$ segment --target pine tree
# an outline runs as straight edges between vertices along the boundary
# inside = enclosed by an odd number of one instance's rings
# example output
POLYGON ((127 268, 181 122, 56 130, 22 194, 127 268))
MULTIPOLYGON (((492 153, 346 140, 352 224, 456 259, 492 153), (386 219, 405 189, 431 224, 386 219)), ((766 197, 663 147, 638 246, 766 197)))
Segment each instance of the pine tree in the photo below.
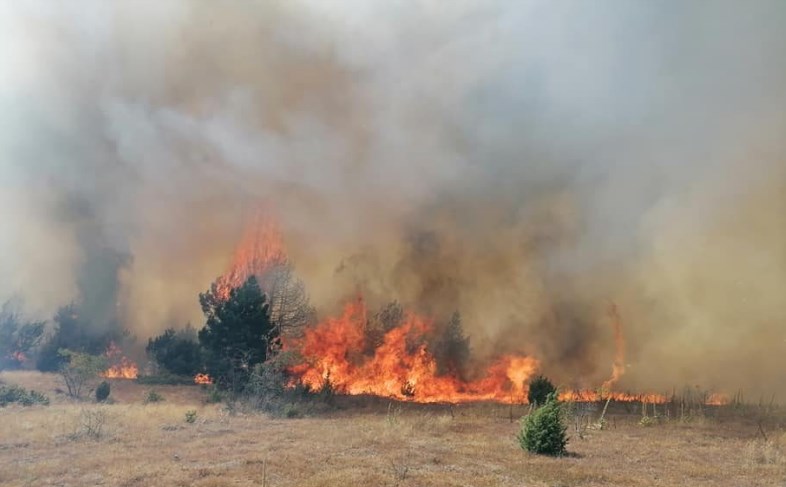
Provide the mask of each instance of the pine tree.
POLYGON ((566 432, 567 427, 563 423, 563 414, 562 405, 556 400, 556 394, 552 393, 548 395, 542 407, 536 409, 522 420, 522 427, 518 437, 521 448, 532 453, 557 456, 565 454, 567 441, 566 432))
POLYGON ((199 341, 207 353, 206 367, 208 373, 219 386, 231 389, 236 392, 240 391, 246 383, 254 365, 264 362, 270 353, 271 344, 278 342, 277 329, 271 321, 268 302, 261 290, 256 279, 253 275, 242 286, 232 289, 227 300, 221 300, 212 292, 200 294, 200 303, 206 319, 206 325, 198 334, 199 341))
POLYGON ((203 355, 201 346, 196 340, 196 334, 190 326, 178 332, 171 328, 164 331, 161 335, 149 339, 146 351, 157 363, 161 367, 170 373, 178 375, 192 376, 203 369, 203 355))
POLYGON ((540 406, 544 404, 550 394, 556 393, 556 388, 550 380, 543 375, 539 375, 530 382, 528 393, 528 402, 536 406, 540 406))

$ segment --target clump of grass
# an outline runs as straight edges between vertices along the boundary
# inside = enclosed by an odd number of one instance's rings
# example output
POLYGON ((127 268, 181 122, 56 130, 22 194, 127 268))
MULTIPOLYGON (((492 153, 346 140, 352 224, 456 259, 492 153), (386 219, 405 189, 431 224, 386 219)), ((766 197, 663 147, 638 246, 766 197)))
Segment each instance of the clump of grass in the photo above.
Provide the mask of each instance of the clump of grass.
POLYGON ((386 420, 387 425, 392 427, 398 424, 399 420, 402 410, 400 404, 394 408, 392 403, 389 403, 387 411, 386 420))
POLYGON ((75 440, 86 438, 94 440, 100 440, 104 435, 104 429, 107 419, 106 412, 101 409, 83 409, 80 412, 74 432, 70 435, 70 439, 75 440))
POLYGON ((197 418, 197 411, 195 410, 188 410, 185 414, 185 422, 191 424, 195 423, 197 418))
POLYGON ((194 378, 186 376, 178 375, 167 373, 160 373, 155 375, 139 376, 136 380, 137 384, 152 385, 192 385, 194 382, 194 378))
POLYGON ((398 482, 402 482, 406 480, 409 476, 410 466, 406 463, 399 461, 391 461, 391 468, 394 479, 398 482))
POLYGON ((639 423, 641 426, 648 427, 654 426, 657 422, 657 421, 654 417, 648 416, 644 416, 640 419, 639 423))
POLYGON ((164 397, 153 389, 151 389, 146 392, 145 397, 143 401, 144 404, 155 403, 164 401, 164 397))
POLYGON ((786 457, 778 444, 771 440, 766 440, 757 439, 748 442, 743 449, 743 457, 748 465, 779 465, 786 464, 786 457))
POLYGON ((288 404, 284 406, 283 413, 284 417, 291 419, 297 418, 302 416, 302 412, 298 406, 294 404, 288 404))
POLYGON ((659 415, 656 409, 656 405, 652 402, 652 417, 648 413, 647 402, 642 402, 642 417, 639 422, 640 426, 649 427, 654 426, 660 423, 664 418, 660 415, 659 415))

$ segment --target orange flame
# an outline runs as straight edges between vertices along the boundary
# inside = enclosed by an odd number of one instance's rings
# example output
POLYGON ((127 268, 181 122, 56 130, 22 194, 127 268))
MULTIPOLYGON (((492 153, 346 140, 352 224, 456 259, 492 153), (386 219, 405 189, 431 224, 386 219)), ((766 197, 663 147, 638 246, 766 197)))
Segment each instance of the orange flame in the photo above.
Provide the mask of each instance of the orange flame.
POLYGON ((234 254, 231 264, 227 270, 216 282, 216 295, 223 300, 227 299, 231 290, 244 284, 249 277, 255 276, 259 279, 269 270, 276 265, 285 263, 287 259, 282 236, 276 221, 260 210, 255 215, 251 224, 247 226, 244 234, 234 254))
POLYGON ((195 375, 194 379, 194 383, 197 384, 201 384, 208 385, 213 383, 213 382, 211 378, 208 374, 201 373, 199 373, 195 375))
POLYGON ((122 379, 136 379, 138 376, 138 365, 126 357, 125 357, 120 349, 114 342, 110 342, 105 354, 110 364, 109 368, 101 374, 103 378, 122 379))
POLYGON ((463 381, 454 376, 438 375, 436 362, 421 339, 430 329, 430 323, 413 313, 408 313, 404 323, 388 332, 372 357, 362 355, 366 309, 361 299, 346 304, 343 314, 336 318, 329 318, 315 327, 306 331, 300 351, 306 361, 292 368, 292 372, 299 376, 303 383, 317 390, 328 381, 338 391, 351 395, 367 394, 423 403, 446 402, 456 403, 478 401, 520 402, 526 399, 527 382, 537 369, 538 363, 533 357, 505 356, 489 367, 484 377, 475 381, 463 381))

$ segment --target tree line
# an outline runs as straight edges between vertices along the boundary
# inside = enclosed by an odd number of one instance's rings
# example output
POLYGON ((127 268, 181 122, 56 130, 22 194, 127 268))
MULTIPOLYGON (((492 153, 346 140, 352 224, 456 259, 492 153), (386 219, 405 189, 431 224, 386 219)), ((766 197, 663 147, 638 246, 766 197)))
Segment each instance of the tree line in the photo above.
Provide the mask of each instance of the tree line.
MULTIPOLYGON (((273 369, 280 380, 291 382, 280 362, 297 360, 291 354, 263 372, 257 368, 278 355, 282 347, 282 336, 299 335, 305 327, 315 322, 315 314, 301 281, 296 280, 290 266, 286 265, 262 278, 265 290, 255 276, 230 291, 228 298, 218 293, 215 284, 198 297, 205 320, 200 330, 188 325, 179 329, 169 328, 159 335, 149 339, 145 349, 156 369, 155 375, 178 377, 184 382, 198 373, 207 373, 218 388, 235 392, 242 391, 254 375, 267 376, 273 369)), ((59 309, 48 332, 45 322, 24 320, 16 309, 7 303, 0 312, 0 369, 13 369, 34 362, 37 369, 46 372, 63 371, 78 354, 103 356, 111 343, 126 344, 136 339, 114 322, 96 327, 77 304, 70 304, 59 309)), ((469 338, 464 334, 460 315, 457 311, 433 333, 423 338, 437 362, 439 373, 467 378, 470 352, 469 338)), ((403 324, 405 313, 401 304, 394 300, 369 317, 364 327, 365 339, 364 355, 372 355, 389 331, 403 324)))

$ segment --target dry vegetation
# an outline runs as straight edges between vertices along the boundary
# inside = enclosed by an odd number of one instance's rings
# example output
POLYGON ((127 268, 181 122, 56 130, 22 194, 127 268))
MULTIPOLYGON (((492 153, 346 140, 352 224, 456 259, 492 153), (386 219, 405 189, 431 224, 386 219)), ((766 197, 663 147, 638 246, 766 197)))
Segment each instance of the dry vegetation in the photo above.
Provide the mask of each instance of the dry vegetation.
POLYGON ((364 485, 387 486, 656 486, 786 486, 786 441, 781 420, 771 413, 764 424, 765 441, 757 426, 762 418, 750 412, 713 415, 687 422, 663 421, 646 428, 640 425, 640 413, 619 408, 607 415, 607 430, 586 430, 580 439, 571 427, 570 457, 561 458, 536 457, 522 452, 514 438, 518 424, 510 422, 509 407, 497 405, 458 406, 452 410, 444 406, 393 405, 381 400, 356 400, 329 414, 299 419, 274 419, 257 413, 228 412, 222 404, 204 404, 205 393, 197 386, 156 386, 165 401, 146 405, 142 402, 149 387, 122 380, 111 383, 114 404, 73 403, 57 392, 57 376, 21 372, 0 374, 0 380, 45 392, 52 398, 52 406, 8 407, 0 410, 0 484, 11 486, 148 486, 345 486, 364 485), (186 422, 186 412, 196 410, 194 423, 186 422))

